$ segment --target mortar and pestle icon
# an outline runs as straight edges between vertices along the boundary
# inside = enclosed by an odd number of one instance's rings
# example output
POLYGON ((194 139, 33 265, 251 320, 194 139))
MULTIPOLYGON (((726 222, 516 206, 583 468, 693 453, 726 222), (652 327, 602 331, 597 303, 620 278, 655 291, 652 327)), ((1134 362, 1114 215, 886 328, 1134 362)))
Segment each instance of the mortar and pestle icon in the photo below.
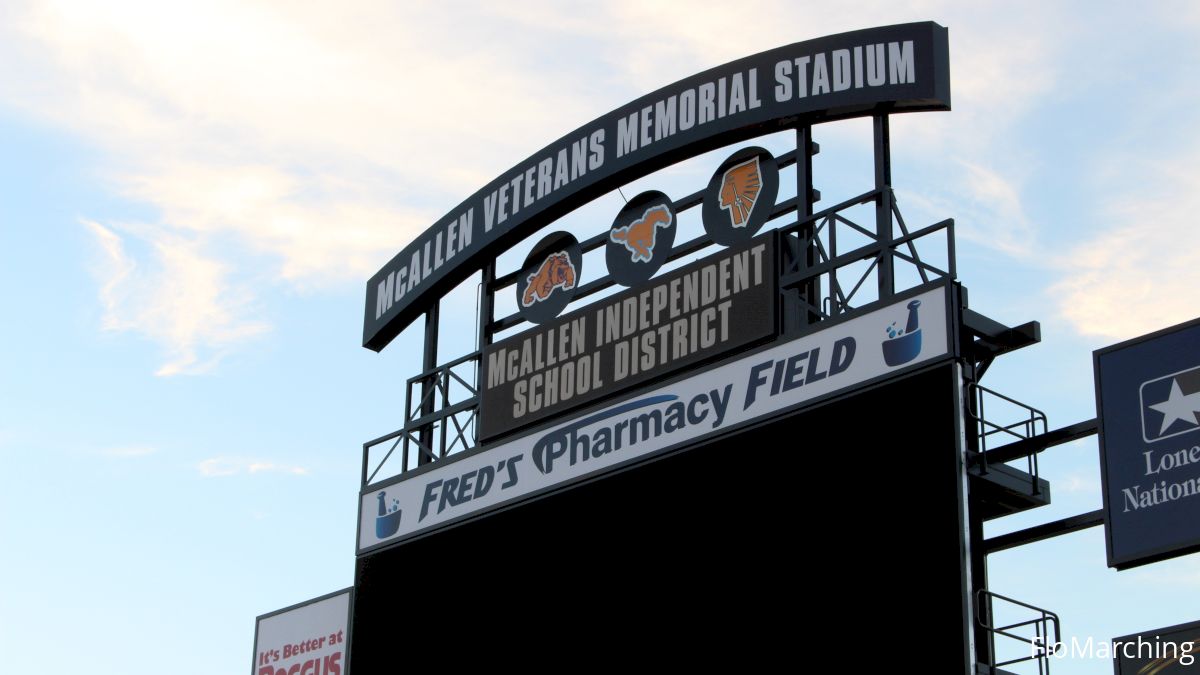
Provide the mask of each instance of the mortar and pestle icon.
POLYGON ((377 495, 378 503, 378 515, 376 521, 376 535, 378 539, 385 539, 394 535, 398 530, 401 521, 402 511, 399 507, 399 501, 394 499, 390 507, 385 503, 386 491, 380 491, 377 495))
POLYGON ((921 304, 920 300, 914 300, 907 304, 909 311, 906 327, 902 329, 897 329, 895 321, 886 328, 889 337, 881 343, 884 360, 888 366, 898 366, 913 360, 918 356, 921 350, 921 332, 919 326, 918 309, 921 304))

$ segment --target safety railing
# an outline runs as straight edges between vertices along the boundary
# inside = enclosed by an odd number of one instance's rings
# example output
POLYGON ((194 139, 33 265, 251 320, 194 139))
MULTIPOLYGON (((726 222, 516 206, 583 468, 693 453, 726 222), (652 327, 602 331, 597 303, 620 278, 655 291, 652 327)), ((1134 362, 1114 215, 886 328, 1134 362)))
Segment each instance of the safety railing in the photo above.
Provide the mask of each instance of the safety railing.
POLYGON ((364 486, 476 446, 475 424, 479 399, 477 380, 481 352, 476 351, 407 380, 404 426, 399 430, 363 444, 362 482, 364 486))
POLYGON ((829 318, 902 291, 938 280, 956 278, 954 222, 951 218, 920 229, 910 231, 899 209, 892 188, 886 187, 861 194, 801 219, 794 224, 781 229, 784 257, 780 286, 796 305, 797 311, 812 318, 806 323, 829 318), (883 227, 878 227, 880 202, 887 204, 888 216, 883 227), (854 210, 872 206, 867 213, 857 217, 854 210), (867 226, 859 221, 874 220, 867 226))
POLYGON ((1036 665, 1038 675, 1048 675, 1050 671, 1050 658, 1061 641, 1059 617, 1053 612, 982 589, 976 592, 975 614, 977 623, 988 633, 991 657, 986 666, 992 670, 1021 663, 1036 665), (997 638, 1001 638, 1000 651, 997 651, 997 638))
MULTIPOLYGON (((978 424, 978 465, 981 476, 988 473, 987 454, 989 442, 995 443, 996 438, 1011 442, 1028 439, 1047 433, 1047 419, 1044 412, 975 383, 970 383, 967 388, 968 416, 978 424), (989 417, 988 408, 993 411, 989 417), (1002 418, 1007 421, 995 421, 1002 418)), ((1039 494, 1038 452, 1031 452, 1026 457, 1026 469, 1032 480, 1032 494, 1039 494)))

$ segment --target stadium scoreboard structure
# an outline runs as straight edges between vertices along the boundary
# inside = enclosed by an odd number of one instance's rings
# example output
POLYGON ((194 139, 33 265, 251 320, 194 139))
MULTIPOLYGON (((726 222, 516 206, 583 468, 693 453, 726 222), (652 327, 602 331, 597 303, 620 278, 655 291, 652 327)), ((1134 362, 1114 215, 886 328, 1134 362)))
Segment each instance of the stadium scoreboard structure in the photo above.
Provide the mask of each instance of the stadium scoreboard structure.
MULTIPOLYGON (((1048 668, 1059 617, 987 588, 987 554, 1105 522, 1099 512, 985 540, 983 522, 1050 503, 1050 485, 1038 475, 1036 457, 1045 448, 1097 432, 1097 420, 1050 431, 1043 414, 979 385, 995 357, 1040 341, 1037 322, 1010 327, 974 311, 956 273, 953 219, 910 228, 894 200, 889 115, 951 109, 947 29, 925 22, 853 31, 779 47, 696 74, 616 109, 546 146, 463 201, 385 264, 367 283, 362 346, 378 351, 423 318, 422 370, 407 381, 403 428, 364 444, 354 588, 260 618, 274 644, 338 648, 320 674, 392 672, 412 650, 480 650, 486 645, 521 653, 636 648, 691 662, 722 651, 755 662, 912 664, 924 672, 1003 673, 1022 664, 1048 668), (819 209, 813 173, 814 127, 849 118, 871 119, 873 163, 860 195, 819 209), (643 190, 583 238, 553 227, 566 214, 660 169, 724 147, 707 183, 686 196, 643 190), (479 286, 475 349, 448 359, 438 353, 444 296, 472 280, 479 286), (995 621, 1003 604, 1034 615, 1017 626, 1035 631, 1016 657, 1002 643, 1019 629, 995 621), (327 606, 325 625, 349 614, 346 629, 314 628, 290 614, 327 606), (782 132, 794 135, 796 149, 774 154, 753 140, 782 132), (533 243, 519 267, 500 269, 501 254, 533 243), (1016 409, 1017 421, 997 421, 994 409, 1016 409), (685 240, 685 219, 704 232, 685 240), (917 623, 904 618, 917 607, 927 618, 917 623), (801 628, 815 617, 822 631, 801 628)), ((1163 439, 1198 427, 1186 409, 1196 365, 1171 363, 1172 373, 1145 375, 1160 414, 1153 432, 1163 439)), ((1134 565, 1139 551, 1165 556, 1162 541, 1129 544, 1113 535, 1109 560, 1134 565)), ((256 645, 255 674, 279 675, 278 655, 256 645)))

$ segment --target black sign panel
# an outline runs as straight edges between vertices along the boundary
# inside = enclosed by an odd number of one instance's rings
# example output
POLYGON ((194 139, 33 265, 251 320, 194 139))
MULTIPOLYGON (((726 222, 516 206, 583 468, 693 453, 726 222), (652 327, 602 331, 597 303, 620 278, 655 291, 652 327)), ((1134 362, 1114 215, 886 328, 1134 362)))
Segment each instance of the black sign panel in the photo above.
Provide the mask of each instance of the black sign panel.
POLYGON ((479 436, 483 441, 660 377, 683 368, 773 336, 776 331, 776 285, 775 236, 773 231, 735 249, 726 250, 681 268, 641 288, 620 293, 565 316, 552 323, 491 345, 484 350, 479 436))
POLYGON ((1200 319, 1094 352, 1108 559, 1109 566, 1123 569, 1200 550, 1200 319))
POLYGON ((950 98, 947 31, 933 22, 922 22, 862 30, 796 43, 725 64, 674 83, 615 110, 557 140, 479 190, 420 235, 369 280, 366 291, 363 345, 378 351, 427 308, 430 301, 449 290, 522 238, 608 191, 685 158, 802 122, 813 123, 886 111, 949 110, 950 98))
POLYGON ((1194 671, 1197 649, 1200 645, 1200 622, 1192 622, 1114 639, 1112 647, 1115 675, 1174 675, 1194 671))

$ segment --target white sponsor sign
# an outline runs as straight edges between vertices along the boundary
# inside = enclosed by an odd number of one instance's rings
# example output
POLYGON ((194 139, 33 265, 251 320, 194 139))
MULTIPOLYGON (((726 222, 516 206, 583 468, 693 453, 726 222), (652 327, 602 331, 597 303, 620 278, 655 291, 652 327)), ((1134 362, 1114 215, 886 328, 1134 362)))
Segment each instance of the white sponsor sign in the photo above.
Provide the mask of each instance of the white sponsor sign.
POLYGON ((253 675, 340 675, 346 671, 347 638, 350 616, 351 588, 257 618, 253 675))
POLYGON ((684 443, 706 437, 947 354, 947 287, 941 287, 828 328, 744 357, 684 379, 621 400, 603 409, 495 446, 361 495, 359 551, 422 532, 532 495, 548 489, 684 443))

